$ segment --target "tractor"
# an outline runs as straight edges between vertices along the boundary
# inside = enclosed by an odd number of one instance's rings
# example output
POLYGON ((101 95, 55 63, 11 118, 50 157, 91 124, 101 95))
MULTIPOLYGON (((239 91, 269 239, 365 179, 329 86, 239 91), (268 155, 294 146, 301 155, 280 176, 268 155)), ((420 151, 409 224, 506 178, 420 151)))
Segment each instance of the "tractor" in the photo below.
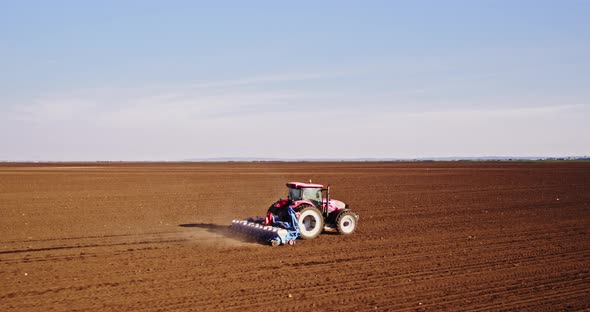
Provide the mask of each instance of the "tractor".
POLYGON ((330 198, 330 186, 325 187, 320 184, 315 184, 311 183, 291 182, 286 184, 289 191, 287 199, 280 199, 271 205, 264 218, 241 220, 233 220, 231 228, 235 231, 249 235, 274 245, 286 244, 293 245, 297 238, 310 239, 316 238, 323 232, 335 232, 345 235, 351 234, 355 231, 359 217, 356 213, 349 209, 348 205, 338 200, 330 198))

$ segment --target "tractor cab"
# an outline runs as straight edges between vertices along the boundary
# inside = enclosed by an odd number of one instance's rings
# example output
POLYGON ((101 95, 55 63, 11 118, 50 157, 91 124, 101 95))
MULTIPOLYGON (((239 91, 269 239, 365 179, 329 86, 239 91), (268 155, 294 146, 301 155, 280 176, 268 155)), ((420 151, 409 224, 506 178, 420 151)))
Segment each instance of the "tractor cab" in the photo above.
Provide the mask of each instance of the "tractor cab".
POLYGON ((290 182, 286 184, 289 189, 289 194, 287 198, 295 202, 300 201, 309 201, 313 203, 317 207, 322 207, 323 200, 323 196, 322 191, 326 190, 328 189, 324 189, 323 185, 317 184, 306 183, 294 182, 290 182))

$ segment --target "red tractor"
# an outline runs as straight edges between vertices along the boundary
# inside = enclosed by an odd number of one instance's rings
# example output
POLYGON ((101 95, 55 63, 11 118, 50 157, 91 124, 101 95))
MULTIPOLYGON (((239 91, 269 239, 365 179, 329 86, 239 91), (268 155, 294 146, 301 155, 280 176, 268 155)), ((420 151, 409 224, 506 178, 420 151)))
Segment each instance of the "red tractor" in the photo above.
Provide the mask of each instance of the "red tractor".
POLYGON ((341 201, 330 198, 330 185, 326 188, 319 184, 295 182, 290 182, 286 184, 289 190, 288 198, 278 200, 268 209, 266 218, 239 220, 233 220, 231 228, 235 231, 254 237, 263 242, 267 242, 274 246, 284 244, 293 245, 298 237, 305 239, 314 239, 323 231, 330 232, 337 232, 343 235, 349 235, 355 231, 359 216, 351 210, 346 204, 341 201))
POLYGON ((325 189, 323 185, 318 184, 295 182, 290 182, 286 184, 289 189, 289 194, 286 200, 280 200, 273 204, 268 210, 264 225, 269 225, 274 216, 278 216, 282 219, 281 211, 287 205, 291 207, 295 212, 301 236, 301 238, 308 239, 316 238, 322 231, 331 232, 337 232, 345 235, 352 234, 356 228, 359 216, 350 210, 346 204, 341 201, 330 198, 330 185, 325 189))

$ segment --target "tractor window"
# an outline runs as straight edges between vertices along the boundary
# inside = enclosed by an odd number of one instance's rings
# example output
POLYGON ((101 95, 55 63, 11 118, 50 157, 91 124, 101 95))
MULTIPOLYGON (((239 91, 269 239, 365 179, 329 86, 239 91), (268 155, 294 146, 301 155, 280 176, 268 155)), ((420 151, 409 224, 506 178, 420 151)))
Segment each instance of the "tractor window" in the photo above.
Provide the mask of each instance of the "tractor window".
POLYGON ((304 188, 303 191, 302 198, 305 199, 313 201, 320 202, 321 200, 321 188, 304 188))
POLYGON ((292 200, 300 200, 301 198, 301 189, 291 188, 289 188, 289 193, 288 198, 292 200))

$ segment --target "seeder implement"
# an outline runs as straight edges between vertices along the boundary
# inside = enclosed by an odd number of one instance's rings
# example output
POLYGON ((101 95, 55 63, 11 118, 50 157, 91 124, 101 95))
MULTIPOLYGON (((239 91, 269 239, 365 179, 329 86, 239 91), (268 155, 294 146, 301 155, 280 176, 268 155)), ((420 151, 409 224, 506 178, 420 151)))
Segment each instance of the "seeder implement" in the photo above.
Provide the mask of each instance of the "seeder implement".
POLYGON ((246 220, 233 220, 230 228, 234 231, 255 239, 263 243, 268 243, 274 246, 287 244, 294 245, 296 240, 300 235, 299 227, 295 211, 289 206, 287 201, 272 205, 281 210, 277 216, 268 213, 266 219, 262 218, 254 219, 250 218, 246 220))
POLYGON ((244 235, 247 237, 252 238, 262 243, 267 243, 273 246, 276 246, 285 244, 294 245, 295 241, 299 235, 297 232, 274 226, 266 226, 251 219, 251 221, 245 220, 233 220, 232 222, 231 229, 236 232, 244 235))

